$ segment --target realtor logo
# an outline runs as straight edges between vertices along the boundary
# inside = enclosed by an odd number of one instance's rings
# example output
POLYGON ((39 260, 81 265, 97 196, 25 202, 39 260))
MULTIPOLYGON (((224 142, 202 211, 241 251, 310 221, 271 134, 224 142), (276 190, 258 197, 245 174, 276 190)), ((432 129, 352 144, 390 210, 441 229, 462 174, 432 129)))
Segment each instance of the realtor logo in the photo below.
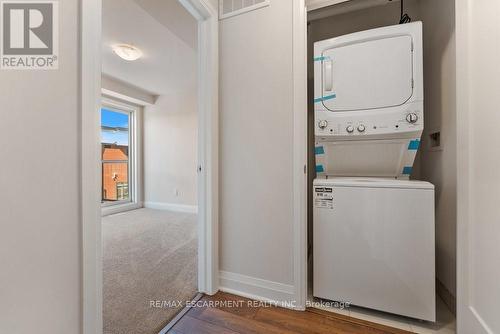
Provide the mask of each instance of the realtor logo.
POLYGON ((0 1, 1 33, 1 42, 0 65, 1 69, 58 69, 58 1, 0 1))

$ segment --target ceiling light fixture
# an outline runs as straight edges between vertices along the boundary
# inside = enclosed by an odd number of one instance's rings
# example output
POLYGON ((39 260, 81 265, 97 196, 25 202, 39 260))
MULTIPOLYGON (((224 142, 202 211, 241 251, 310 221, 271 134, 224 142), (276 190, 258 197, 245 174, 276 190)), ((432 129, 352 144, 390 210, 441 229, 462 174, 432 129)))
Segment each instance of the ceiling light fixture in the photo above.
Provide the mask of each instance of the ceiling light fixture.
POLYGON ((143 54, 141 50, 136 47, 132 45, 126 44, 117 44, 112 47, 115 54, 119 56, 121 58, 128 61, 134 61, 142 57, 143 54))

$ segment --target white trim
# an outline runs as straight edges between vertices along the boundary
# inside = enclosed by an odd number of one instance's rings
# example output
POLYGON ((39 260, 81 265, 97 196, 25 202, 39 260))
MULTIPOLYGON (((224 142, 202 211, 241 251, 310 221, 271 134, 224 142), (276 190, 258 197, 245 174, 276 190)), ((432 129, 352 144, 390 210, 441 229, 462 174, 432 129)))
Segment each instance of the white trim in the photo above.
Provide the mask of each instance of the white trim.
POLYGON ((103 95, 107 97, 113 98, 126 102, 141 106, 150 106, 155 104, 156 100, 155 98, 147 99, 149 100, 134 98, 129 96, 109 89, 103 88, 101 90, 103 95))
MULTIPOLYGON (((209 18, 210 16, 211 15, 207 13, 207 6, 208 6, 212 7, 203 1, 205 0, 201 0, 202 4, 198 1, 194 0, 178 0, 185 9, 198 21, 202 21, 209 18)), ((199 38, 198 41, 199 43, 199 38)))
POLYGON ((219 14, 220 20, 221 20, 235 16, 258 9, 269 6, 270 2, 270 0, 263 0, 265 1, 250 6, 244 7, 238 10, 232 11, 228 13, 224 14, 223 11, 223 1, 225 0, 219 0, 219 14))
POLYGON ((294 279, 296 308, 299 310, 305 310, 307 297, 307 144, 307 31, 307 12, 306 5, 304 0, 295 0, 293 10, 293 116, 294 120, 293 151, 293 196, 294 200, 293 223, 293 271, 294 279))
POLYGON ((263 301, 273 303, 280 306, 290 308, 297 308, 293 305, 295 304, 294 286, 239 274, 225 271, 220 271, 219 275, 220 281, 220 290, 229 293, 248 298, 259 301, 263 301))
MULTIPOLYGON (((100 185, 100 126, 99 113, 101 94, 101 74, 102 0, 97 0, 80 1, 80 16, 81 66, 80 70, 81 88, 81 115, 82 119, 81 138, 81 185, 82 257, 82 322, 83 334, 102 334, 102 277, 100 185)), ((199 32, 198 36, 199 44, 198 52, 199 66, 199 111, 199 164, 201 168, 198 191, 199 195, 199 224, 199 266, 198 279, 200 292, 215 294, 218 290, 218 169, 218 118, 218 13, 207 0, 179 0, 198 20, 199 32)))
POLYGON ((456 0, 456 65, 457 71, 456 76, 457 94, 457 145, 458 149, 457 154, 457 333, 494 334, 473 306, 473 294, 469 287, 472 283, 474 273, 469 255, 471 251, 471 233, 470 224, 472 220, 470 204, 470 196, 471 154, 470 149, 471 137, 470 114, 471 110, 470 85, 470 59, 469 54, 471 37, 470 27, 471 0, 456 0))
POLYGON ((82 328, 82 334, 97 334, 102 333, 102 283, 101 224, 100 187, 101 183, 100 168, 100 121, 99 116, 101 92, 101 27, 102 23, 101 14, 102 5, 101 0, 90 0, 88 1, 80 1, 80 39, 81 43, 80 70, 81 89, 80 93, 81 133, 81 196, 82 262, 82 328))
POLYGON ((143 207, 142 203, 136 203, 128 202, 130 203, 126 203, 112 206, 102 207, 101 212, 102 217, 115 214, 133 210, 139 209, 143 207))
POLYGON ((329 6, 334 5, 345 2, 346 2, 351 0, 307 0, 307 10, 310 11, 318 9, 329 6))
POLYGON ((103 95, 129 103, 140 106, 147 106, 155 104, 158 96, 154 94, 124 82, 111 76, 102 73, 102 85, 101 87, 103 95))
POLYGON ((474 332, 474 333, 478 333, 481 331, 482 333, 489 334, 495 334, 495 332, 490 328, 486 322, 479 314, 475 308, 471 306, 469 309, 470 312, 473 316, 474 332))
MULTIPOLYGON (((136 204, 141 204, 143 201, 144 177, 142 167, 143 151, 142 153, 143 144, 142 135, 143 125, 144 107, 134 105, 127 102, 119 101, 105 97, 102 97, 101 106, 106 106, 112 109, 114 108, 118 111, 128 112, 130 116, 130 141, 131 145, 129 160, 129 164, 131 175, 133 180, 129 185, 129 194, 131 196, 129 203, 136 204)), ((102 208, 113 205, 101 205, 102 208)), ((124 205, 124 211, 128 211, 124 205)))
POLYGON ((179 0, 189 10, 196 11, 199 22, 198 37, 198 76, 200 84, 198 88, 198 125, 198 159, 199 163, 198 184, 198 243, 198 283, 199 291, 208 294, 214 294, 218 291, 219 257, 218 239, 219 233, 218 223, 219 193, 218 187, 219 183, 219 109, 218 104, 219 88, 218 79, 219 67, 218 40, 219 36, 217 11, 207 0, 179 0))
POLYGON ((101 203, 102 215, 108 215, 108 212, 118 213, 120 208, 124 211, 129 211, 131 207, 135 208, 140 207, 143 200, 142 196, 143 192, 142 157, 142 148, 143 108, 139 106, 133 105, 127 102, 118 101, 110 98, 102 97, 101 102, 101 108, 106 107, 114 111, 129 114, 129 139, 130 143, 129 154, 129 168, 131 172, 129 180, 129 200, 125 200, 118 203, 101 203), (113 210, 104 210, 109 207, 117 207, 113 210), (127 204, 132 204, 132 206, 127 206, 127 204))
POLYGON ((468 253, 469 249, 468 242, 468 224, 470 220, 469 199, 469 123, 468 110, 470 106, 469 99, 469 87, 468 73, 469 69, 468 62, 469 21, 468 16, 470 10, 468 0, 457 0, 455 9, 456 17, 455 21, 456 31, 456 89, 457 103, 456 107, 457 113, 457 147, 461 149, 457 149, 457 333, 474 333, 479 333, 477 325, 474 325, 474 316, 469 307, 470 303, 469 288, 468 289, 469 277, 468 253))
POLYGON ((107 97, 102 97, 101 100, 101 106, 105 105, 111 108, 113 108, 117 109, 116 111, 124 113, 127 112, 138 112, 140 107, 133 104, 127 103, 127 101, 122 101, 107 97))
POLYGON ((198 206, 171 203, 159 202, 144 202, 144 207, 152 209, 169 211, 180 212, 197 214, 198 212, 198 206))

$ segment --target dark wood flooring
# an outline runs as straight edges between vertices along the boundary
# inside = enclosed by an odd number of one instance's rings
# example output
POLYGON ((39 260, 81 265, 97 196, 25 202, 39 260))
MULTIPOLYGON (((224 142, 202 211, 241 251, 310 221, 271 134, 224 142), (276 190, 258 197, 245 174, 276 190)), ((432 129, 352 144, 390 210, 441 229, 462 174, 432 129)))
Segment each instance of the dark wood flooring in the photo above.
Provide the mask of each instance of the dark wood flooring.
POLYGON ((219 292, 214 296, 204 296, 201 300, 205 306, 192 308, 176 323, 168 333, 175 334, 189 334, 193 333, 200 334, 246 334, 265 333, 273 334, 282 333, 303 334, 314 333, 321 334, 325 333, 334 334, 406 334, 410 332, 381 325, 321 310, 312 309, 302 312, 276 307, 252 307, 248 305, 249 299, 219 292), (240 307, 228 307, 224 305, 210 305, 205 301, 219 301, 230 302, 240 307))

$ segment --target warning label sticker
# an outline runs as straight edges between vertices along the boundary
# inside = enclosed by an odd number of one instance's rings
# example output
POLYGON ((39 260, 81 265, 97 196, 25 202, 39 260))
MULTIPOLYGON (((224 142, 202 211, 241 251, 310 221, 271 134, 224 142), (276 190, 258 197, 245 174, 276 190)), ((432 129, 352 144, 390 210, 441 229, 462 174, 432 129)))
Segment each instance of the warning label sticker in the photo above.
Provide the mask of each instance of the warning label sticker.
POLYGON ((329 187, 316 187, 314 193, 314 204, 316 208, 332 209, 334 208, 333 197, 333 188, 329 187))

